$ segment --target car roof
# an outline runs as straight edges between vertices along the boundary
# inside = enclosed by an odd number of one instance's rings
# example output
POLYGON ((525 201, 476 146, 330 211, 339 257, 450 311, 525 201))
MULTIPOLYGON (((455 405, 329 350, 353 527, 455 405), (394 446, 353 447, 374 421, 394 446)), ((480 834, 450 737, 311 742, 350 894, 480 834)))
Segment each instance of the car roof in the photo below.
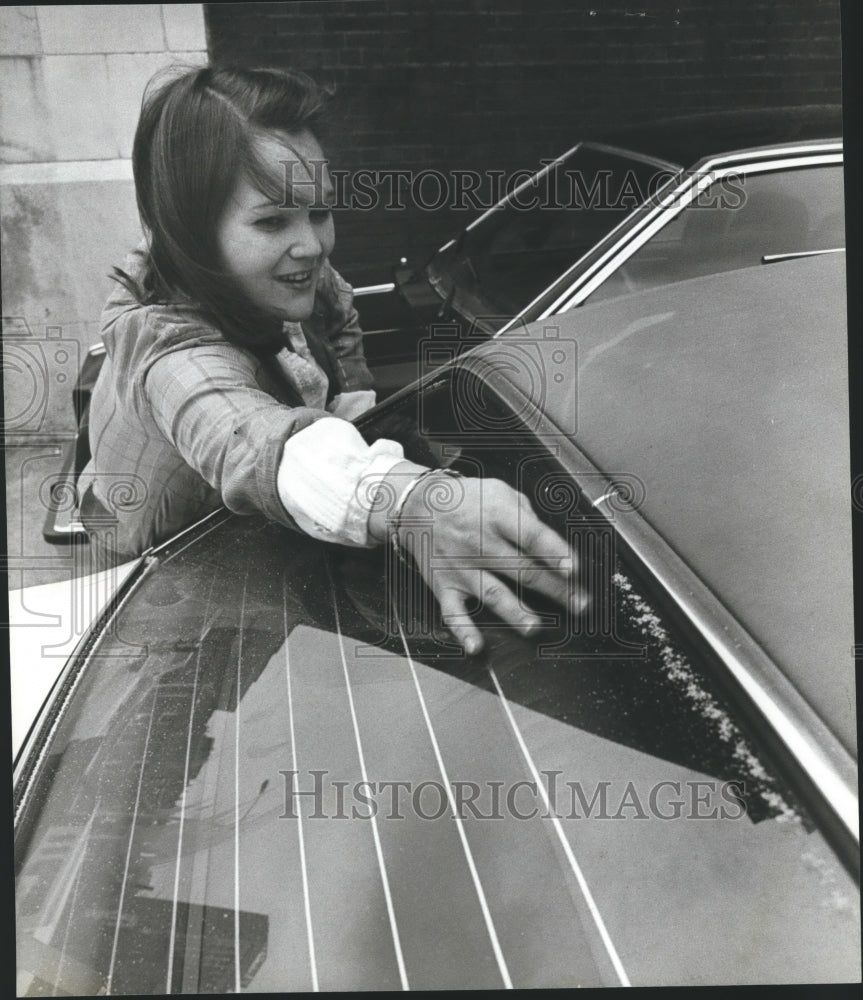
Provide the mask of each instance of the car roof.
POLYGON ((583 138, 619 146, 688 167, 704 157, 746 148, 776 144, 842 137, 842 107, 838 105, 810 105, 797 107, 755 108, 665 118, 624 126, 584 131, 583 138))
MULTIPOLYGON (((578 344, 578 429, 573 441, 600 470, 639 476, 647 490, 641 513, 785 672, 853 755, 855 746, 850 521, 847 499, 849 477, 844 255, 833 254, 697 278, 583 307, 528 327, 529 335, 541 337, 549 323, 578 344)), ((524 328, 500 336, 524 338, 524 328)), ((496 350, 494 342, 476 352, 496 350)))

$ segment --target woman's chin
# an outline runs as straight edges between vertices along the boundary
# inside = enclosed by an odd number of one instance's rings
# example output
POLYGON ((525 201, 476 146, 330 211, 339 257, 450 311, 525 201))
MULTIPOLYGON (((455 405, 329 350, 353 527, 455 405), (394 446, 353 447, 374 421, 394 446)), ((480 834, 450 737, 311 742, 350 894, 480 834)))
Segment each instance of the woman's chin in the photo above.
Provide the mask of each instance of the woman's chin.
POLYGON ((314 288, 308 292, 301 295, 292 295, 290 301, 279 303, 275 309, 276 313, 281 320, 291 322, 301 322, 310 318, 314 309, 315 299, 314 288))

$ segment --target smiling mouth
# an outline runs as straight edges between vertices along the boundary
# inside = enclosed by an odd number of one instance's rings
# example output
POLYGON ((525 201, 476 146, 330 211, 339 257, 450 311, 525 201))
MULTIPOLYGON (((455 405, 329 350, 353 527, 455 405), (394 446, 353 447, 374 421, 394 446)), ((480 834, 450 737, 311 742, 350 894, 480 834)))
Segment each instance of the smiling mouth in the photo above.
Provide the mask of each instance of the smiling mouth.
POLYGON ((305 271, 275 276, 275 280, 282 284, 295 289, 306 289, 310 287, 313 281, 315 273, 315 269, 305 270, 305 271))

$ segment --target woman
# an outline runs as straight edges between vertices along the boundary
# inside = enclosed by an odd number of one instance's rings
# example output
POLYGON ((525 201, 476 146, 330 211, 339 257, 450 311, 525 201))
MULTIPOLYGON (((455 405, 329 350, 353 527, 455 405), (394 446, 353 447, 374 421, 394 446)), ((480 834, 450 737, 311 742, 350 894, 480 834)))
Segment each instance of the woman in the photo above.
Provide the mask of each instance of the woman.
MULTIPOLYGON (((306 75, 290 71, 203 68, 179 75, 146 96, 132 151, 136 193, 147 242, 126 263, 103 314, 102 330, 107 356, 92 396, 90 418, 91 461, 80 477, 82 518, 102 559, 114 561, 136 555, 223 504, 241 515, 257 513, 320 538, 346 545, 371 546, 399 536, 397 523, 421 502, 421 486, 448 474, 407 461, 398 442, 380 440, 369 446, 349 421, 374 404, 373 382, 365 363, 351 288, 328 263, 334 244, 332 189, 319 139, 324 95, 306 75), (395 503, 366 504, 370 483, 395 503)), ((569 588, 572 554, 564 540, 537 520, 524 498, 501 482, 463 479, 465 503, 435 519, 436 551, 492 559, 524 551, 522 582, 559 601, 583 602, 569 588)), ((449 627, 471 653, 482 648, 481 635, 465 610, 479 597, 506 622, 529 632, 540 620, 519 603, 508 582, 487 571, 455 568, 429 580, 449 627)))

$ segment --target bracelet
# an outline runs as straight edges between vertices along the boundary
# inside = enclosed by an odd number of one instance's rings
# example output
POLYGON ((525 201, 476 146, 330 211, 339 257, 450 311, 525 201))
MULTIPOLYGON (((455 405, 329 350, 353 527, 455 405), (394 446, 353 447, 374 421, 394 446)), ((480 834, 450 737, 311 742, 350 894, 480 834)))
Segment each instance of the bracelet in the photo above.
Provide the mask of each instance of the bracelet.
POLYGON ((421 481, 434 474, 440 473, 453 478, 462 478, 462 474, 456 470, 444 468, 430 468, 419 474, 411 480, 402 492, 397 501, 391 518, 392 530, 390 539, 394 552, 401 562, 408 565, 401 547, 399 534, 400 522, 404 507, 408 498, 421 481))

